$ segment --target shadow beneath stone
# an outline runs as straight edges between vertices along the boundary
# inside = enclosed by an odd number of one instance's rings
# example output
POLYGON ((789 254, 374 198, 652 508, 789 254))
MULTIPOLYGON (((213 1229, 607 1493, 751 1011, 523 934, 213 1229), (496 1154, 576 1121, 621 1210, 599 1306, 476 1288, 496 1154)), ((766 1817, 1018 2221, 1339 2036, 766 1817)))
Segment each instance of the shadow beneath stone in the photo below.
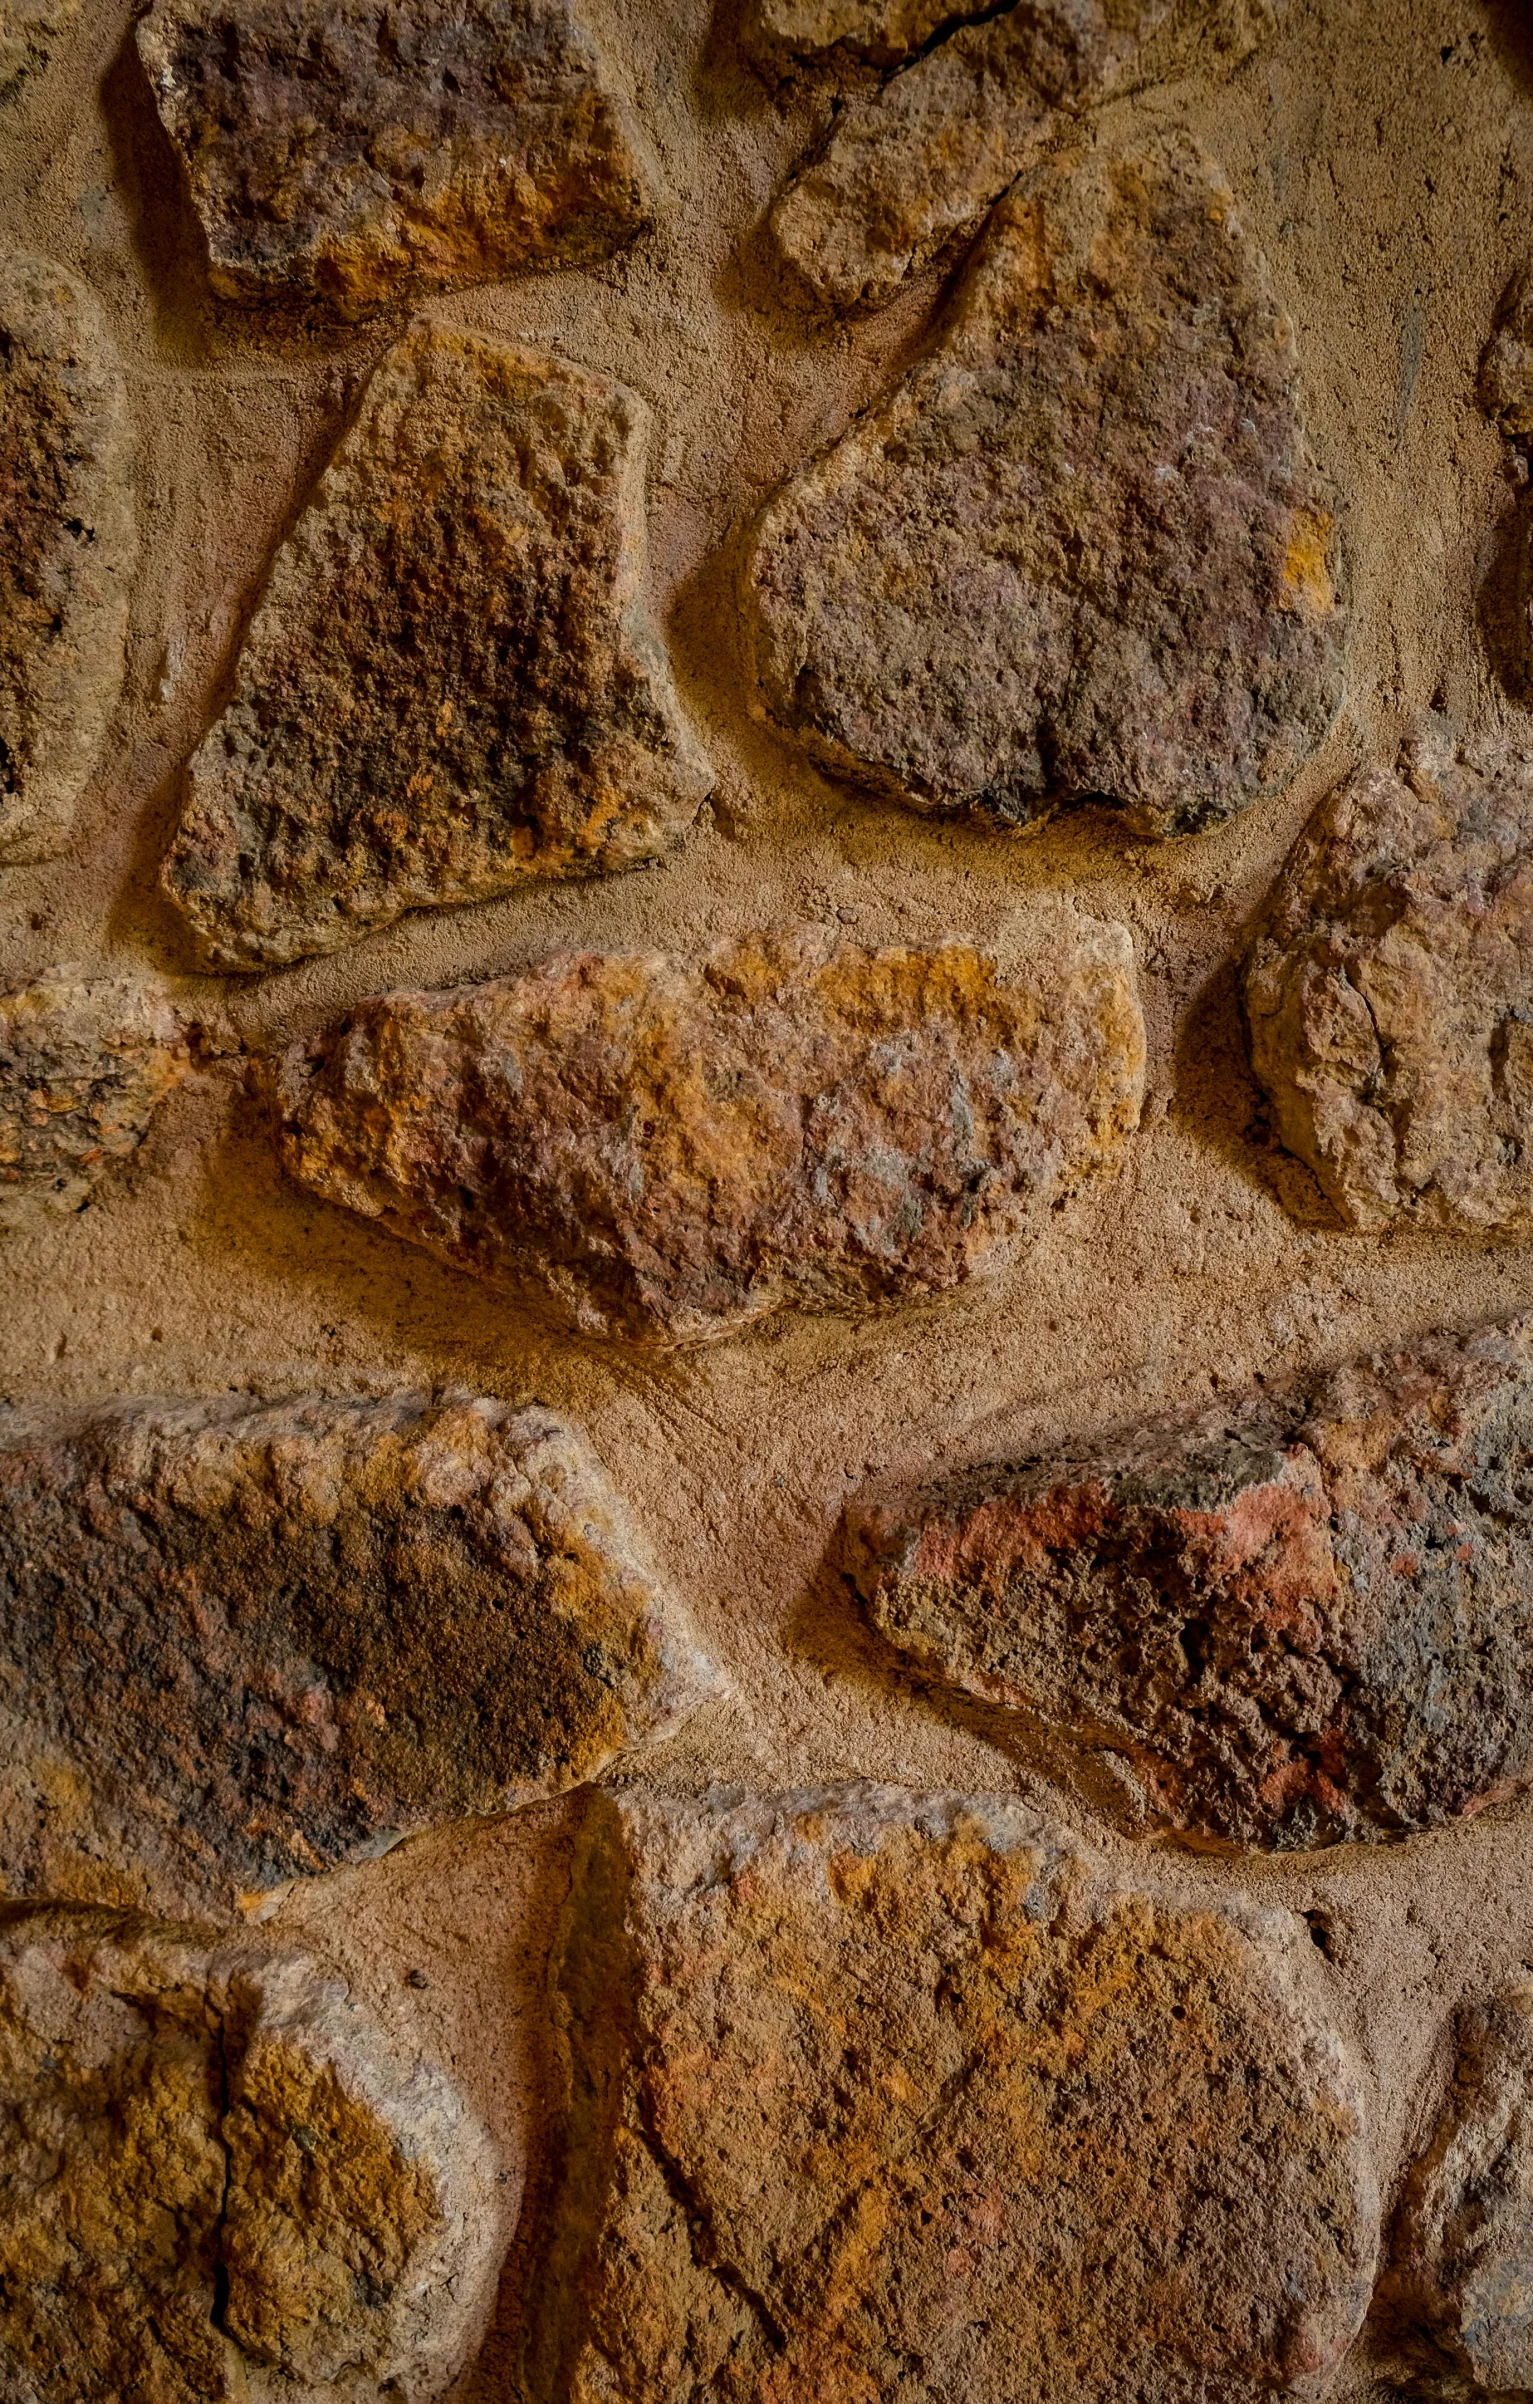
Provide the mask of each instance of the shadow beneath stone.
POLYGON ((1509 697, 1523 707, 1533 700, 1533 625, 1530 621, 1530 554, 1533 550, 1533 493, 1525 491, 1512 498, 1499 517, 1487 541, 1483 569, 1476 597, 1476 617, 1493 673, 1509 697))
POLYGON ((133 251, 151 301, 156 338, 167 355, 183 366, 207 366, 217 359, 216 307, 208 280, 206 250, 189 199, 178 160, 163 127, 130 28, 103 81, 101 97, 117 186, 123 199, 133 251))
POLYGON ((1299 1227, 1318 1232, 1344 1232, 1344 1224, 1308 1167, 1282 1147, 1271 1127, 1266 1100, 1251 1070, 1240 998, 1240 980, 1250 929, 1246 928, 1236 948, 1193 999, 1184 1016, 1174 1052, 1173 1119, 1245 1179, 1268 1193, 1299 1227))
POLYGON ((1533 30, 1524 0, 1482 0, 1491 49, 1524 99, 1533 99, 1533 30))

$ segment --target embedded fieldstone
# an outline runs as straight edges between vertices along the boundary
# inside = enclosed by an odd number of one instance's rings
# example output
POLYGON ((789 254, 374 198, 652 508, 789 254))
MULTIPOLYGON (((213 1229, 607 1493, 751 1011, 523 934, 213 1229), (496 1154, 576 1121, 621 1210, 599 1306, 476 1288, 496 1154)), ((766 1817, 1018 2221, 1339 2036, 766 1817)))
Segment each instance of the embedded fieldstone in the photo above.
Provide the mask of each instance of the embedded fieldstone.
POLYGON ((0 104, 14 96, 28 75, 38 72, 46 66, 60 38, 71 29, 79 14, 81 0, 0 0, 0 104))
POLYGON ((708 1338, 788 1305, 843 1309, 948 1289, 1006 1258, 1068 1194, 1116 1169, 1142 1107, 1144 1036, 1127 930, 1063 915, 1038 966, 1008 983, 992 959, 963 946, 870 952, 810 930, 746 937, 691 960, 665 954, 560 956, 522 978, 437 994, 405 991, 366 1002, 336 1030, 265 1065, 261 1079, 276 1118, 280 1161, 292 1177, 476 1275, 536 1300, 584 1332, 664 1344, 708 1338))
POLYGON ((1365 768, 1322 802, 1291 857, 1251 947, 1243 987, 1251 1057, 1279 1141, 1310 1169, 1348 1228, 1372 1234, 1394 1223, 1461 1234, 1526 1236, 1533 1224, 1533 755, 1490 740, 1456 750, 1450 731, 1436 724, 1407 744, 1395 769, 1365 768))
POLYGON ((1233 1401, 1190 1421, 1145 1423, 1091 1452, 972 1472, 901 1499, 870 1498, 848 1514, 845 1558, 875 1626, 922 1674, 1025 1715, 1032 1727, 1118 1756, 1150 1822, 1182 1838, 1272 1851, 1409 1833, 1461 1818, 1529 1783, 1533 1759, 1533 1319, 1468 1336, 1440 1335, 1352 1364, 1304 1388, 1233 1401))
MULTIPOLYGON (((1027 0, 1007 11, 950 8, 940 22, 975 16, 891 78, 877 94, 841 109, 821 150, 802 167, 772 208, 771 226, 782 257, 820 303, 843 310, 886 306, 909 275, 973 233, 991 207, 1076 120, 1115 95, 1160 75, 1196 67, 1224 73, 1250 55, 1280 22, 1288 0, 1132 0, 1027 0)), ((763 26, 782 23, 781 50, 813 33, 847 23, 840 42, 876 61, 916 48, 931 12, 879 0, 864 8, 849 0, 756 0, 763 26)))
POLYGON ((129 583, 136 547, 131 483, 131 435, 126 389, 113 343, 94 297, 76 278, 50 261, 22 253, 0 261, 0 861, 38 861, 60 850, 116 709, 124 672, 129 583))
POLYGON ((1533 437, 1533 275, 1526 268, 1514 281, 1505 298, 1494 334, 1482 360, 1480 386, 1483 405, 1511 441, 1522 443, 1533 437))
POLYGON ((755 523, 743 558, 741 599, 760 715, 769 717, 826 769, 929 813, 971 812, 1016 827, 1069 800, 1108 799, 1153 836, 1196 831, 1282 787, 1325 736, 1342 692, 1342 618, 1331 499, 1309 456, 1290 329, 1219 172, 1177 136, 1133 157, 1089 152, 1049 161, 998 207, 933 348, 831 447, 787 480, 755 523))
POLYGON ((426 2404, 449 2385, 489 2315, 503 2236, 492 2203, 496 2166, 490 2139, 435 2067, 393 2055, 334 1974, 309 1957, 112 1912, 56 1908, 0 1910, 0 2389, 9 2404, 120 2404, 129 2396, 166 2404, 296 2404, 328 2397, 426 2404))
POLYGON ((406 0, 384 20, 350 0, 158 0, 137 29, 138 49, 206 240, 213 291, 238 305, 321 311, 352 320, 438 290, 604 259, 648 224, 652 208, 643 148, 572 0, 505 0, 461 10, 442 0, 406 0))
POLYGON ((229 1914, 300 1876, 373 1854, 436 1821, 503 1810, 574 1786, 632 1747, 671 1732, 709 1689, 712 1675, 581 1436, 551 1413, 480 1400, 402 1396, 390 1400, 117 1404, 84 1414, 29 1408, 0 1413, 0 1880, 10 1892, 229 1914))
POLYGON ((155 1110, 186 1074, 190 1054, 174 1011, 164 996, 131 981, 77 981, 59 973, 28 988, 0 995, 0 1233, 30 1224, 46 1214, 79 1212, 113 1162, 132 1156, 145 1137, 155 1110))
POLYGON ((1123 1885, 1070 1840, 1010 1802, 852 1787, 720 1805, 595 1798, 578 1857, 557 1974, 566 2051, 567 2159, 530 2367, 533 2398, 776 2404, 787 2398, 842 2397, 868 2404, 1232 2404, 1317 2389, 1360 2325, 1370 2294, 1378 2211, 1358 2080, 1326 2020, 1308 1933, 1285 1913, 1258 1917, 1238 1902, 1190 1908, 1123 1885))
POLYGON ((745 0, 740 22, 741 35, 757 64, 779 78, 807 70, 887 69, 900 65, 940 34, 962 22, 990 13, 989 0, 892 0, 745 0))
POLYGON ((588 876, 659 858, 678 843, 710 789, 711 769, 683 720, 644 598, 646 405, 610 377, 453 328, 420 325, 383 356, 353 422, 275 565, 239 658, 233 698, 190 762, 186 807, 163 876, 208 967, 251 971, 334 949, 410 910, 504 895, 530 878, 588 876))

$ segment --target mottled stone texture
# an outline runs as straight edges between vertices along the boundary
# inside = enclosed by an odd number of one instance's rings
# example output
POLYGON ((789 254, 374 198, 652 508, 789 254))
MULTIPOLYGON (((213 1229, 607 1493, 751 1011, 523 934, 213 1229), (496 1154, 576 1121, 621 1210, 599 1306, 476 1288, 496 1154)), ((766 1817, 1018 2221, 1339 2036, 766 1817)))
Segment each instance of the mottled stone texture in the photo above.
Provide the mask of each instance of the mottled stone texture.
POLYGON ((786 1306, 850 1307, 950 1288, 1002 1259, 1053 1205, 1118 1164, 1142 1103, 1144 1040, 1129 938, 1123 927, 1062 916, 1037 969, 1004 983, 994 961, 965 947, 868 952, 813 931, 745 937, 691 961, 664 954, 559 957, 521 979, 437 994, 402 992, 364 1004, 340 1029, 267 1065, 263 1080, 278 1122, 280 1158, 290 1175, 477 1275, 538 1297, 582 1331, 660 1343, 698 1340, 786 1306))
POLYGON ((26 1225, 44 1214, 78 1212, 112 1163, 131 1155, 143 1140, 155 1109, 188 1070, 188 1048, 168 999, 130 981, 77 981, 59 974, 31 987, 0 995, 0 1232, 26 1225))
POLYGON ((80 0, 0 0, 0 105, 14 95, 28 75, 40 71, 50 60, 60 38, 72 28, 80 10, 80 0))
POLYGON ((306 1957, 101 1911, 0 1910, 0 2396, 23 2404, 296 2404, 319 2397, 425 2404, 447 2386, 488 2315, 497 2268, 491 2143, 439 2071, 394 2057, 334 1975, 306 1957))
POLYGON ((1525 1784, 1533 1772, 1533 1320, 1462 1337, 1441 1334, 1352 1365, 1303 1390, 1235 1402, 1194 1420, 1137 1427, 1095 1452, 971 1473, 902 1500, 870 1500, 849 1514, 846 1557, 876 1626, 919 1669, 1133 1765, 1150 1818, 1181 1837, 1273 1850, 1419 1830, 1453 1820, 1525 1784))
POLYGON ((806 69, 855 70, 859 68, 886 69, 901 64, 946 29, 989 12, 990 0, 745 0, 740 19, 740 32, 755 62, 773 76, 781 77, 806 69))
POLYGON ((604 258, 648 223, 651 205, 638 140, 570 0, 404 0, 386 13, 344 0, 158 0, 137 31, 140 54, 206 238, 213 290, 233 302, 361 317, 436 290, 604 258))
POLYGON ((1366 768, 1323 802, 1294 851, 1251 948, 1243 985, 1252 1061, 1281 1143, 1306 1163, 1348 1228, 1372 1234, 1394 1223, 1464 1234, 1526 1236, 1533 1222, 1533 757, 1490 742, 1457 753, 1446 730, 1431 727, 1404 751, 1397 769, 1366 768))
POLYGON ((1185 1908, 1121 1887, 1047 1826, 1006 1803, 852 1788, 716 1808, 601 1797, 588 1822, 561 1958, 571 2132, 531 2394, 588 2404, 783 2404, 812 2397, 883 2404, 1239 2404, 1277 2393, 1313 2393, 1360 2324, 1370 2287, 1378 2216, 1356 2079, 1315 2002, 1314 1948, 1286 1916, 1185 1908))
POLYGON ((708 791, 712 773, 682 718, 645 602, 644 472, 649 419, 643 402, 608 377, 453 329, 421 325, 388 352, 370 380, 361 408, 274 567, 239 658, 234 697, 191 761, 185 813, 163 875, 207 966, 248 971, 331 950, 411 909, 489 898, 534 877, 588 876, 660 857, 679 841, 708 791))
POLYGON ((11 1892, 223 1912, 297 1876, 368 1855, 435 1821, 501 1809, 577 1784, 629 1747, 670 1730, 705 1691, 709 1673, 580 1436, 548 1412, 481 1401, 403 1396, 376 1403, 117 1405, 84 1417, 27 1409, 0 1414, 0 1877, 11 1892))
POLYGON ((123 677, 129 582, 135 555, 129 405, 116 353, 95 299, 77 279, 49 261, 23 253, 0 261, 0 862, 45 859, 61 848, 114 712, 123 677))
MULTIPOLYGON (((1279 22, 1287 0, 1139 0, 1024 0, 999 13, 951 7, 944 21, 983 16, 925 52, 874 95, 840 110, 821 150, 801 169, 776 203, 770 221, 781 255, 818 301, 840 309, 876 308, 890 301, 906 277, 973 232, 991 206, 1077 116, 1155 74, 1197 66, 1223 72, 1249 55, 1279 22), (1145 48, 1158 31, 1167 39, 1145 48)), ((848 22, 841 48, 880 61, 914 46, 933 10, 787 0, 757 0, 762 28, 781 21, 786 49, 799 36, 848 22)))
POLYGON ((1341 694, 1341 629, 1331 505, 1310 458, 1299 405, 1291 331, 1219 174, 1184 141, 1172 138, 1137 157, 1084 153, 1049 162, 999 207, 932 349, 838 441, 783 485, 753 528, 742 567, 742 604, 759 708, 828 769, 929 812, 971 811, 1015 827, 1068 800, 1108 798, 1155 836, 1207 827, 1284 784, 1326 733, 1341 694))

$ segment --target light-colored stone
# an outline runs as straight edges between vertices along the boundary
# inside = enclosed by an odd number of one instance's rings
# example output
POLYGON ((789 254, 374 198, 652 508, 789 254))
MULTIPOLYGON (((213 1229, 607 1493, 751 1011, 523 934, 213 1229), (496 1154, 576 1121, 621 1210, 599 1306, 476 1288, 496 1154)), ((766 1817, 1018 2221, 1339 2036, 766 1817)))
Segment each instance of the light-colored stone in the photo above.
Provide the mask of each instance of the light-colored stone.
POLYGON ((121 1404, 83 1413, 31 1408, 0 1413, 0 1890, 229 1915, 287 1881, 372 1854, 437 1821, 505 1810, 587 1780, 628 1749, 671 1732, 710 1688, 713 1676, 581 1435, 550 1412, 480 1400, 405 1395, 383 1402, 121 1404))
POLYGON ((125 381, 97 302, 80 280, 46 259, 19 253, 0 262, 0 861, 35 861, 61 850, 112 720, 123 681, 129 588, 136 551, 132 489, 132 440, 125 381))
POLYGON ((79 1212, 111 1165, 136 1152, 161 1101, 185 1077, 188 1048, 168 999, 129 980, 82 981, 61 972, 32 986, 0 996, 0 1233, 33 1223, 41 1216, 79 1212))
POLYGON ((28 76, 47 66, 61 38, 71 29, 79 14, 81 0, 0 0, 0 105, 13 97, 28 76))
POLYGON ((869 952, 814 931, 744 937, 693 960, 667 955, 567 955, 520 979, 436 994, 401 992, 364 1004, 339 1029, 272 1062, 263 1073, 286 1170, 307 1185, 473 1273, 540 1301, 587 1333, 669 1344, 721 1334, 784 1306, 850 1308, 951 1288, 1006 1259, 1070 1193, 1117 1168, 1143 1101, 1144 1033, 1127 930, 1063 913, 1028 973, 1004 981, 993 959, 963 946, 869 952))
POLYGON ((644 596, 646 405, 610 377, 451 327, 420 325, 383 356, 352 424, 275 564, 239 659, 233 698, 192 759, 184 814, 163 877, 209 967, 252 970, 331 950, 409 910, 491 898, 534 878, 594 875, 658 858, 677 845, 708 792, 712 772, 682 717, 644 596))

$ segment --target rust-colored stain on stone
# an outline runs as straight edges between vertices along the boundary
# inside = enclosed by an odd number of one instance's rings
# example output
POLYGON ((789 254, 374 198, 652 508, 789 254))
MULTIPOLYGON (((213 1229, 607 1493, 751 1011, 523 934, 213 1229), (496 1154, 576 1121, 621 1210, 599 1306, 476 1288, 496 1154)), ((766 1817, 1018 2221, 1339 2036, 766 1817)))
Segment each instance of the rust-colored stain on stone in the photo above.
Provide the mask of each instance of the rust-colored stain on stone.
POLYGON ((974 1472, 903 1500, 869 1500, 848 1514, 846 1558, 875 1625, 919 1670, 1131 1764, 1149 1818, 1181 1837, 1272 1850, 1407 1833, 1458 1819, 1533 1777, 1533 1524, 1526 1490, 1533 1453, 1533 1323, 1521 1321, 1463 1338, 1445 1334, 1347 1367, 1306 1388, 1234 1402, 1195 1421, 1143 1425, 1093 1455, 974 1472))
POLYGON ((44 1214, 78 1212, 112 1164, 132 1155, 143 1140, 155 1111, 188 1071, 188 1047, 170 1002, 147 987, 125 980, 87 982, 59 975, 13 993, 0 993, 0 1232, 26 1225, 44 1214))
POLYGON ((163 877, 208 967, 253 970, 330 950, 413 909, 485 899, 537 878, 594 875, 658 858, 677 845, 709 790, 712 771, 682 717, 645 601, 644 477, 649 421, 644 402, 606 376, 455 329, 422 324, 387 352, 371 377, 360 409, 274 566, 238 661, 234 696, 190 763, 186 807, 163 877))
POLYGON ((630 1747, 671 1730, 709 1689, 713 1677, 581 1436, 551 1413, 482 1401, 399 1396, 385 1402, 124 1404, 85 1415, 24 1409, 0 1414, 0 1885, 12 1892, 225 1913, 283 1883, 372 1853, 436 1821, 502 1810, 580 1783, 630 1747))
POLYGON ((885 2404, 1238 2404, 1317 2389, 1359 2327, 1371 2289, 1378 2211, 1357 2078, 1327 2023, 1308 1933, 1286 1915, 1179 1906, 1124 1886, 1058 1832, 1011 1803, 853 1787, 714 1807, 605 1796, 592 1803, 559 1964, 571 2133, 530 2367, 535 2399, 790 2404, 809 2397, 885 2404))
POLYGON ((638 137, 570 0, 406 0, 382 14, 353 0, 157 0, 136 33, 139 51, 206 239, 213 290, 228 300, 356 319, 447 287, 502 279, 531 268, 582 265, 605 258, 647 225, 652 205, 638 137))
POLYGON ((1309 455, 1291 330, 1221 174, 1183 139, 1170 137, 1138 155, 1089 152, 1053 160, 1020 182, 995 213, 932 347, 885 397, 778 491, 749 534, 740 587, 758 707, 826 769, 930 813, 971 812, 1002 826, 1026 825, 1066 802, 1104 798, 1157 837, 1208 827, 1285 784, 1327 733, 1341 696, 1343 611, 1332 501, 1309 455))
POLYGON ((992 959, 965 947, 869 952, 813 931, 744 938, 690 961, 664 954, 560 957, 522 978, 434 995, 404 992, 365 1003, 337 1030, 266 1065, 262 1073, 288 1174, 477 1275, 538 1297, 583 1331, 669 1344, 717 1334, 783 1306, 851 1307, 951 1288, 1003 1258, 1058 1200, 1117 1167, 1142 1105, 1144 1037, 1127 930, 1066 915, 1036 968, 1005 982, 992 959))

